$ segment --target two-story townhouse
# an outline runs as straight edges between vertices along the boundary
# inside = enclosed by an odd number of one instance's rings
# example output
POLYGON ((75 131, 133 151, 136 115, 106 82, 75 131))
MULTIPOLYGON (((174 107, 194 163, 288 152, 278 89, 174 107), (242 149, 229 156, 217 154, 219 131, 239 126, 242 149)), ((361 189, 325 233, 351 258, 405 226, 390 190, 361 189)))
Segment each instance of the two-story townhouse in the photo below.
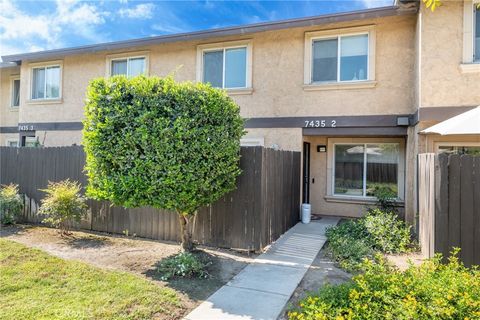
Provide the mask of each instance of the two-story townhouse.
MULTIPOLYGON (((303 152, 302 199, 312 204, 313 213, 353 216, 361 215, 365 205, 374 202, 373 192, 377 186, 387 186, 396 192, 400 204, 405 204, 406 221, 413 222, 416 209, 415 186, 416 154, 440 147, 438 137, 419 134, 421 130, 444 119, 480 104, 480 72, 474 54, 480 33, 478 14, 472 1, 446 3, 444 7, 433 13, 419 7, 415 1, 406 1, 397 5, 375 9, 235 27, 8 56, 2 58, 6 63, 1 70, 1 102, 0 144, 13 143, 15 137, 22 146, 34 144, 36 140, 46 146, 80 144, 85 90, 89 80, 96 77, 123 74, 130 76, 141 74, 164 76, 171 74, 179 81, 204 81, 225 89, 240 106, 242 115, 247 119, 247 133, 241 143, 303 152), (12 99, 18 102, 19 107, 12 107, 12 99)), ((480 141, 478 136, 444 138, 452 145, 443 149, 480 141)))

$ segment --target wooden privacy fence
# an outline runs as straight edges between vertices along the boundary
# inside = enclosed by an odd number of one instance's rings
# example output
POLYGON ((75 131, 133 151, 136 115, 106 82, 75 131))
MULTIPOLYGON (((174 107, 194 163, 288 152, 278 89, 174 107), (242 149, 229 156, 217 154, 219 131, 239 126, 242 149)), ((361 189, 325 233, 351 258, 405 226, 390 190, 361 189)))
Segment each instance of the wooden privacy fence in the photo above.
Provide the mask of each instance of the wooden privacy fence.
POLYGON ((460 248, 460 258, 467 266, 480 265, 480 156, 435 154, 419 154, 418 160, 419 234, 422 250, 425 255, 430 257, 437 253, 442 253, 446 258, 454 247, 460 248))
MULTIPOLYGON (((274 241, 299 220, 300 194, 300 152, 278 151, 261 147, 242 147, 240 166, 243 172, 237 180, 237 189, 210 206, 201 209, 194 222, 194 240, 201 244, 212 246, 253 250, 259 250, 274 241)), ((36 209, 45 193, 39 190, 47 186, 48 181, 59 181, 67 178, 78 181, 85 187, 86 179, 83 169, 85 162, 85 155, 81 146, 70 147, 26 148, 0 147, 0 184, 14 183, 19 185, 21 193, 26 194, 26 205, 22 218, 24 222, 39 223, 43 219, 37 214, 36 209)), ((132 209, 112 206, 107 202, 88 200, 89 214, 79 227, 83 229, 116 233, 124 233, 153 239, 177 241, 180 239, 179 224, 175 213, 147 207, 132 209)))

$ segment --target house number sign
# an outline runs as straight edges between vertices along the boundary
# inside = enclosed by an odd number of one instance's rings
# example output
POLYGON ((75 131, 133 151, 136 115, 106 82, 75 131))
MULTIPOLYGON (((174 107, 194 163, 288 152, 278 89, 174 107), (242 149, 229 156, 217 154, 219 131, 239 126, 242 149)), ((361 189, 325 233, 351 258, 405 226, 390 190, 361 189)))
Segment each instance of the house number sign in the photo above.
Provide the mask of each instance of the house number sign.
POLYGON ((34 126, 32 125, 19 125, 19 131, 34 131, 34 126))
POLYGON ((304 123, 304 127, 307 128, 319 128, 332 127, 332 128, 336 127, 337 121, 335 120, 322 120, 318 119, 320 120, 305 120, 304 123))

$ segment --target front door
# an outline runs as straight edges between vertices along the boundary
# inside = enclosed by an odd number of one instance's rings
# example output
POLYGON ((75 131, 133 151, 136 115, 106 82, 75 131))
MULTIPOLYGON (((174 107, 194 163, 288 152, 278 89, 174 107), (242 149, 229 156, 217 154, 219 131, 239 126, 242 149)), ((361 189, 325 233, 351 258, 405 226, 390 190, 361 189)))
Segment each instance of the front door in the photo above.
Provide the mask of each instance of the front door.
POLYGON ((310 177, 310 143, 308 142, 304 142, 303 147, 303 186, 302 203, 309 203, 310 177))

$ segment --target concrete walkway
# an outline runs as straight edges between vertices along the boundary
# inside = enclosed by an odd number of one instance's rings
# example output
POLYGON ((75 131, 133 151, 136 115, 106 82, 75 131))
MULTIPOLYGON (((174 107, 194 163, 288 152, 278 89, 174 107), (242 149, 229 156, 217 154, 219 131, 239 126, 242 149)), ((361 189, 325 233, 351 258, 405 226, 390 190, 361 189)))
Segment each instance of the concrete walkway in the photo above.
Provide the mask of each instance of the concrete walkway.
POLYGON ((254 262, 246 267, 229 282, 217 291, 184 318, 190 320, 244 320, 248 319, 261 320, 273 320, 277 319, 288 300, 302 279, 326 240, 325 233, 326 228, 338 224, 339 218, 334 217, 327 217, 309 224, 299 223, 288 231, 267 250, 267 252, 257 257, 254 262))

